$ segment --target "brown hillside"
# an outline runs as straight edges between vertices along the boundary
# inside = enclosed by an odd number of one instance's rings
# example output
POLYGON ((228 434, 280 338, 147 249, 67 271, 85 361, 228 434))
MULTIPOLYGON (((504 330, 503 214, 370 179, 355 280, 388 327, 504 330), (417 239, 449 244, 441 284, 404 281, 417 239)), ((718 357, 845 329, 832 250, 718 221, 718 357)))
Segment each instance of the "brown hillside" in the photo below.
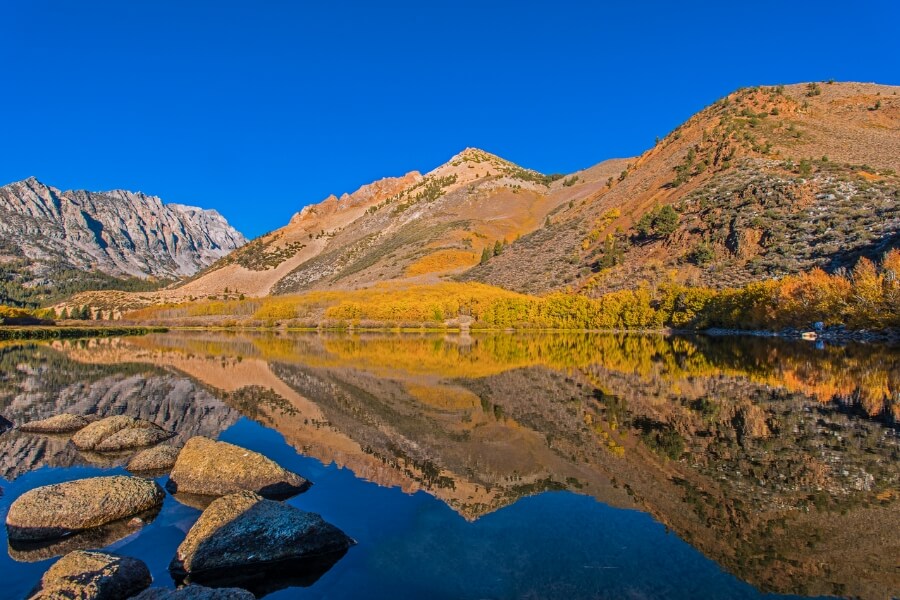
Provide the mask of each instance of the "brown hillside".
POLYGON ((873 84, 831 83, 741 89, 697 114, 633 162, 604 188, 554 215, 551 224, 515 242, 503 254, 463 275, 461 279, 483 281, 520 291, 537 292, 568 287, 596 293, 658 281, 675 271, 680 279, 713 286, 732 285, 820 266, 832 269, 852 264, 860 256, 876 256, 898 244, 900 181, 895 173, 900 167, 900 88, 873 84), (681 214, 674 233, 640 236, 634 226, 649 210, 669 204, 681 214))

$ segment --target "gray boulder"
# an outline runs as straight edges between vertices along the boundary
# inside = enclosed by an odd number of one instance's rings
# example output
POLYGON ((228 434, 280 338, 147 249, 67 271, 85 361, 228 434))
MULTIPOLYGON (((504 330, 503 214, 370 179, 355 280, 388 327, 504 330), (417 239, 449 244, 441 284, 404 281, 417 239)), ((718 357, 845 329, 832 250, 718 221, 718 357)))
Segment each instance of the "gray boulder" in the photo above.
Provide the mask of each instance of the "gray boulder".
POLYGON ((15 500, 10 507, 6 520, 9 541, 15 541, 52 539, 111 523, 161 506, 165 493, 155 481, 120 475, 89 478, 35 488, 27 492, 15 500))
POLYGON ((44 599, 115 600, 129 597, 142 591, 151 584, 151 576, 146 564, 137 559, 96 552, 75 551, 64 556, 48 569, 29 597, 32 600, 44 599))
POLYGON ((66 414, 60 414, 46 419, 28 422, 18 427, 20 431, 32 433, 56 434, 71 433, 77 431, 87 426, 90 422, 88 419, 80 415, 66 414))
POLYGON ((271 563, 311 560, 344 552, 355 542, 336 527, 326 522, 317 514, 306 512, 281 502, 265 499, 256 493, 243 491, 218 498, 203 512, 178 548, 169 569, 177 576, 224 573, 231 575, 240 570, 257 569, 271 563))
POLYGON ((171 472, 167 486, 171 492, 215 496, 220 496, 240 491, 254 491, 264 496, 277 498, 290 496, 303 491, 309 486, 309 482, 299 475, 287 470, 261 454, 224 442, 218 442, 199 436, 190 439, 181 450, 171 472))
POLYGON ((79 450, 86 450, 98 452, 114 452, 154 445, 171 437, 175 434, 167 431, 152 422, 123 415, 104 418, 90 424, 79 431, 73 436, 72 441, 79 450))

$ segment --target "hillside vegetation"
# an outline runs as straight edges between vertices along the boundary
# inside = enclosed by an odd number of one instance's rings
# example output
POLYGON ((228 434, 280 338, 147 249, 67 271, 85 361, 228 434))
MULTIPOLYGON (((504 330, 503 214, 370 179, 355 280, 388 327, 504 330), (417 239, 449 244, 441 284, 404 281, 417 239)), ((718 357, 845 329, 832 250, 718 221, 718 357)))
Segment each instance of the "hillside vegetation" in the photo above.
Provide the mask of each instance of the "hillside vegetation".
POLYGON ((664 327, 683 329, 702 329, 712 327, 774 329, 789 327, 808 327, 815 322, 861 329, 900 328, 900 251, 890 251, 878 265, 863 257, 850 272, 829 275, 820 269, 775 280, 751 283, 741 288, 718 289, 686 286, 672 279, 657 286, 611 292, 596 298, 560 292, 541 297, 521 294, 477 283, 442 283, 430 285, 383 286, 347 291, 316 291, 303 294, 256 299, 204 301, 139 310, 126 315, 130 319, 167 324, 320 327, 429 327, 434 328, 465 327, 495 329, 658 329, 664 327))

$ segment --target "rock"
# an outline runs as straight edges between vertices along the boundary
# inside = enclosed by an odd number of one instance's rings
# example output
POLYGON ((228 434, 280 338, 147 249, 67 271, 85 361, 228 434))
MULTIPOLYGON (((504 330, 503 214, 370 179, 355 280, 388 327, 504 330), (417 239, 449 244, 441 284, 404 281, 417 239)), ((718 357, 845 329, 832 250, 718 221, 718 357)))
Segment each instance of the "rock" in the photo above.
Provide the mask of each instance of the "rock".
POLYGON ((310 483, 302 477, 285 469, 261 454, 224 442, 216 442, 200 436, 189 439, 180 452, 171 473, 167 486, 171 492, 218 496, 244 490, 256 492, 267 497, 285 497, 304 491, 310 483))
POLYGON ((25 493, 14 501, 10 507, 6 520, 9 540, 47 540, 107 524, 147 511, 161 505, 165 494, 157 483, 142 478, 119 475, 89 478, 35 488, 25 493))
POLYGON ((61 414, 43 420, 33 421, 21 425, 18 429, 25 432, 34 433, 48 433, 55 434, 75 432, 87 426, 91 422, 86 418, 79 415, 65 414, 61 414))
POLYGON ((141 451, 134 455, 128 463, 126 468, 130 471, 134 472, 153 471, 164 471, 172 468, 175 463, 180 450, 172 446, 163 444, 152 447, 141 451))
POLYGON ((0 434, 1 434, 13 428, 14 425, 12 421, 0 415, 0 434))
POLYGON ((79 450, 89 450, 99 452, 113 452, 153 445, 172 437, 174 433, 166 431, 152 422, 123 415, 118 415, 99 420, 85 427, 73 436, 72 441, 79 450))
POLYGON ((255 596, 249 591, 239 588, 210 588, 197 585, 191 585, 175 590, 160 588, 149 588, 132 598, 132 600, 256 600, 255 596))
POLYGON ((234 575, 236 571, 249 569, 256 571, 267 564, 309 560, 345 552, 355 542, 336 527, 326 522, 317 514, 306 512, 281 502, 265 499, 256 493, 243 491, 218 498, 203 512, 178 548, 169 569, 176 575, 205 573, 234 575))
POLYGON ((47 570, 29 598, 33 600, 42 599, 116 600, 129 597, 140 592, 149 586, 152 580, 147 565, 138 559, 95 552, 76 551, 68 554, 59 560, 47 570))

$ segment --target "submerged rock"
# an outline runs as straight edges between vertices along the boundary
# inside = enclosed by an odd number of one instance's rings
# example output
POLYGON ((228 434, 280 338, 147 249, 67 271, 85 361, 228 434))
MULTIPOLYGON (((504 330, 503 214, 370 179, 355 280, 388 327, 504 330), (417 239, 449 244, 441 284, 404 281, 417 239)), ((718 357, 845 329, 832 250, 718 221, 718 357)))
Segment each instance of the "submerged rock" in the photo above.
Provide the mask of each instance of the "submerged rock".
POLYGON ((126 467, 129 471, 136 472, 152 471, 156 472, 171 469, 175 463, 179 453, 179 449, 170 445, 162 444, 140 451, 131 458, 126 467))
POLYGON ((103 525, 147 511, 161 505, 165 494, 157 483, 142 478, 119 475, 89 478, 35 488, 25 493, 12 503, 5 520, 10 541, 47 540, 103 525))
POLYGON ((171 473, 167 487, 173 492, 217 496, 243 491, 253 491, 267 497, 285 497, 301 492, 309 486, 309 482, 299 475, 287 470, 261 454, 224 442, 218 442, 199 436, 190 439, 180 452, 171 473))
POLYGON ((243 491, 218 498, 203 512, 178 548, 169 569, 176 575, 200 575, 237 577, 241 571, 251 570, 256 573, 269 564, 290 561, 312 561, 318 558, 342 554, 355 542, 336 527, 326 522, 317 514, 306 512, 281 502, 265 499, 256 493, 243 491))
POLYGON ((210 588, 197 585, 191 585, 175 590, 160 588, 148 588, 131 600, 253 600, 257 598, 250 592, 240 588, 210 588))
POLYGON ((67 414, 63 413, 46 419, 28 422, 18 427, 19 430, 31 433, 41 433, 54 434, 71 433, 80 430, 91 423, 88 419, 80 415, 67 414))
POLYGON ((117 600, 131 597, 148 587, 152 581, 150 573, 145 563, 137 559, 96 552, 75 551, 66 555, 49 568, 28 599, 62 599, 69 598, 83 600, 117 600))
POLYGON ((123 415, 118 415, 99 420, 85 427, 73 436, 72 441, 79 450, 89 450, 99 452, 113 452, 153 445, 170 438, 175 434, 167 431, 152 422, 123 415))

